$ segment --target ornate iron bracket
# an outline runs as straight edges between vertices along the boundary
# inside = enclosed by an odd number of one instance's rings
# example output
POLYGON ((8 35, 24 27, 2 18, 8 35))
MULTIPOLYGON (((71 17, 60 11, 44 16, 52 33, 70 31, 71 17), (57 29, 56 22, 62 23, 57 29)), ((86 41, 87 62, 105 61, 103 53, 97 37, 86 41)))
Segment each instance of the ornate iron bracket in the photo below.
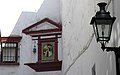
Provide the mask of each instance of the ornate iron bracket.
POLYGON ((120 49, 120 47, 105 47, 105 48, 107 52, 110 51, 118 52, 120 49))

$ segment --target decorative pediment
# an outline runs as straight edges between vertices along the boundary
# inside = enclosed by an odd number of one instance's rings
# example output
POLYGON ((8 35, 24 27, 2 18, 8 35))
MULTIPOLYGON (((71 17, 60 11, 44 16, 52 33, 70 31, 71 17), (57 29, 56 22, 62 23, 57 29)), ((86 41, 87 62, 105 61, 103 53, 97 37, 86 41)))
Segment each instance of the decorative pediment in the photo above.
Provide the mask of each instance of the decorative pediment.
POLYGON ((35 23, 24 29, 23 30, 22 32, 29 35, 43 35, 47 33, 48 34, 56 33, 60 33, 62 30, 62 26, 59 24, 55 22, 48 18, 45 18, 35 23))

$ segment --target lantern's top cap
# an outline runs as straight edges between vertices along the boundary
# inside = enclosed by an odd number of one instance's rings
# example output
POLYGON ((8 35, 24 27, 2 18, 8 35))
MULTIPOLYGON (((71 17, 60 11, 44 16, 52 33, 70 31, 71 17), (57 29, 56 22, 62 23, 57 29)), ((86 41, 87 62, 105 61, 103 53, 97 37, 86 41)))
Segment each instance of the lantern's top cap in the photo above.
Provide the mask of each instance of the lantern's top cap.
POLYGON ((106 13, 105 6, 108 4, 104 2, 102 2, 97 4, 98 5, 100 9, 100 13, 106 13))
MULTIPOLYGON (((107 13, 105 9, 105 7, 107 5, 107 3, 103 2, 97 4, 100 7, 100 11, 97 11, 94 17, 93 16, 91 21, 90 24, 94 24, 96 22, 96 20, 99 20, 99 22, 101 22, 101 23, 109 23, 109 24, 113 24, 116 18, 116 17, 111 17, 109 10, 107 13), (107 22, 111 20, 111 22, 107 22), (100 21, 101 20, 101 21, 100 21), (103 22, 104 21, 104 22, 103 22)), ((100 24, 100 23, 99 24, 100 24)))
POLYGON ((103 2, 96 4, 100 7, 104 7, 108 4, 104 2, 103 2))

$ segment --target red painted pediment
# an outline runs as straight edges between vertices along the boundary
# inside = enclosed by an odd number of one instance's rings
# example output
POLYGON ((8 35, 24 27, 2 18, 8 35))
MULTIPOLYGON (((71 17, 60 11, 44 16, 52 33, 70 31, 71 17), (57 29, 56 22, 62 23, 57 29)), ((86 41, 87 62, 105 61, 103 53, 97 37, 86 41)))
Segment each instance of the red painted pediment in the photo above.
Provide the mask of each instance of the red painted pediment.
POLYGON ((62 30, 62 26, 59 24, 48 18, 45 18, 37 22, 22 30, 23 33, 30 35, 35 35, 40 34, 38 35, 43 34, 49 33, 47 34, 51 33, 55 33, 63 31, 62 30))

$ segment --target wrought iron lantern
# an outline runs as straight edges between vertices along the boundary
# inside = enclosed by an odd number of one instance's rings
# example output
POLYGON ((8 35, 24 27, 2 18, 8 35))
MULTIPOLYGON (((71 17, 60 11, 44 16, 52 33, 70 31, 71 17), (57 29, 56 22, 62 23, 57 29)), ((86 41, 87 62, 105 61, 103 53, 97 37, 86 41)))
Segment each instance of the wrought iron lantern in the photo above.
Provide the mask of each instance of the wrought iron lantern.
POLYGON ((36 42, 35 40, 34 42, 34 46, 33 51, 34 55, 36 52, 36 44, 35 46, 36 42))
POLYGON ((106 41, 107 43, 110 39, 112 28, 114 22, 116 18, 117 17, 112 17, 110 16, 110 12, 109 11, 107 12, 106 13, 105 6, 108 4, 103 2, 101 3, 96 4, 99 6, 100 10, 98 11, 97 12, 95 16, 93 17, 92 18, 91 23, 89 23, 93 25, 94 32, 96 37, 97 42, 100 42, 102 47, 101 47, 104 51, 105 47, 106 41))
POLYGON ((90 23, 91 24, 92 24, 96 38, 97 42, 100 42, 102 47, 101 47, 103 51, 106 50, 107 52, 110 51, 114 51, 116 58, 116 71, 117 69, 116 73, 117 71, 116 75, 120 75, 119 72, 120 74, 119 70, 120 71, 119 67, 119 63, 117 62, 119 62, 120 54, 120 46, 118 47, 106 47, 105 45, 110 39, 112 28, 114 22, 116 18, 117 17, 112 17, 110 16, 110 12, 106 12, 105 7, 105 6, 108 4, 103 2, 101 3, 96 4, 100 7, 100 8, 99 12, 98 10, 95 16, 93 17, 92 18, 92 19, 90 23))

